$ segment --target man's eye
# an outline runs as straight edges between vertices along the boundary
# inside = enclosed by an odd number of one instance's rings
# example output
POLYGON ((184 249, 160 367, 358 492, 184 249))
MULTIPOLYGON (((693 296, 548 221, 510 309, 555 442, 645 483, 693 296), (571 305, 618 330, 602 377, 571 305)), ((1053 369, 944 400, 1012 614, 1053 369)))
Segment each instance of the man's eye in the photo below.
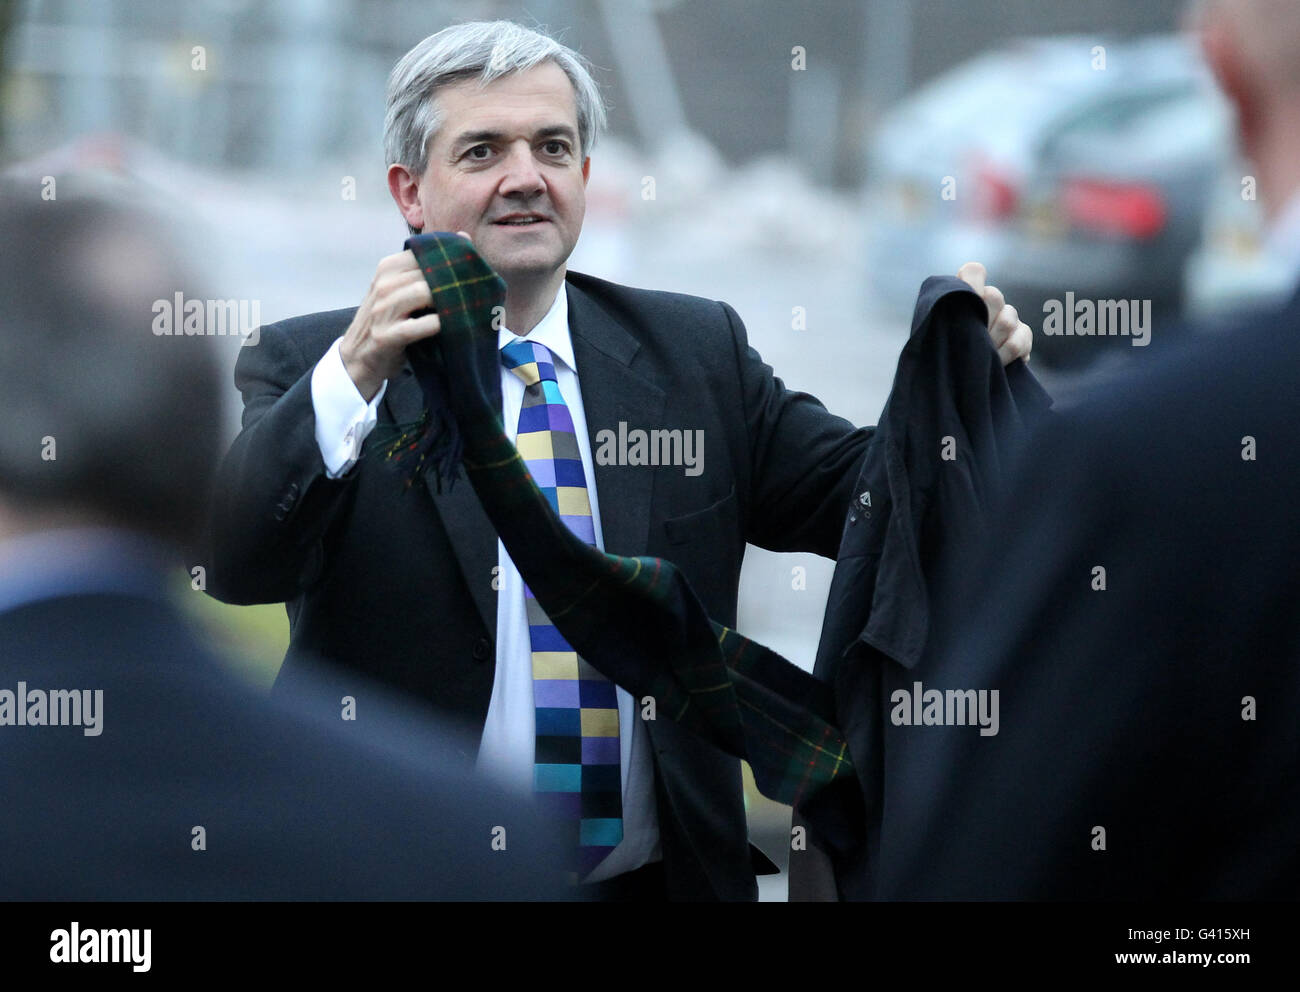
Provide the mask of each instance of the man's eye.
POLYGON ((566 143, 558 140, 553 140, 545 143, 544 148, 547 154, 556 155, 567 153, 568 147, 566 143))
POLYGON ((491 150, 489 146, 485 145, 477 145, 468 150, 467 155, 469 158, 477 160, 485 160, 490 154, 491 150))

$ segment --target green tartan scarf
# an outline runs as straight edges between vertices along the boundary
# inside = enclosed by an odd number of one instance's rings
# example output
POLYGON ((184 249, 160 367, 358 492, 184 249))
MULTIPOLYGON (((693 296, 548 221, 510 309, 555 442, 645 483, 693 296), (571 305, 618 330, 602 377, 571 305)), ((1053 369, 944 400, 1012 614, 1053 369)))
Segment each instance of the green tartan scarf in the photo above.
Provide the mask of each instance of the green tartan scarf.
POLYGON ((408 435, 385 451, 412 478, 431 467, 447 482, 454 478, 456 457, 526 583, 557 628, 584 659, 639 699, 653 698, 655 710, 725 751, 750 763, 760 792, 785 804, 804 804, 834 783, 836 792, 857 783, 844 736, 835 724, 832 688, 766 648, 711 620, 687 581, 671 562, 651 557, 624 557, 603 552, 573 536, 537 487, 507 435, 491 397, 499 375, 498 336, 492 325, 493 308, 504 304, 505 285, 464 237, 439 231, 407 240, 431 289, 441 328, 414 362, 427 403, 418 438, 408 435))

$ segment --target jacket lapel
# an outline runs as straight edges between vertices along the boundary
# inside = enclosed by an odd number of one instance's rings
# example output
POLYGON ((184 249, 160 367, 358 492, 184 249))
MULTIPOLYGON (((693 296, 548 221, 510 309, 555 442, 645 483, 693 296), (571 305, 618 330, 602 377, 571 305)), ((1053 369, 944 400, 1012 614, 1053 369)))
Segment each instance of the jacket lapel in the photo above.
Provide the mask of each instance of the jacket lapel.
MULTIPOLYGON (((493 587, 493 570, 497 563, 497 535, 478 498, 464 474, 459 471, 454 486, 445 485, 439 494, 433 473, 428 473, 423 480, 440 516, 472 598, 491 637, 495 640, 497 625, 497 593, 493 587)), ((410 424, 418 419, 423 409, 423 396, 408 366, 400 377, 390 382, 383 402, 395 424, 410 424)), ((496 392, 495 403, 500 408, 499 382, 494 382, 496 392)))
POLYGON ((594 465, 596 492, 605 550, 621 555, 642 555, 647 551, 654 471, 646 466, 602 465, 598 457, 600 431, 609 430, 618 438, 620 420, 630 428, 652 426, 660 421, 665 404, 665 391, 630 368, 641 345, 633 335, 591 296, 567 282, 570 327, 594 465))
MULTIPOLYGON (((618 554, 639 555, 647 551, 654 471, 646 466, 601 465, 596 459, 599 432, 609 430, 618 436, 620 420, 632 428, 653 426, 662 416, 666 398, 663 389, 631 370, 631 364, 641 345, 634 336, 589 295, 567 282, 569 321, 595 471, 595 482, 605 549, 618 554)), ((462 473, 454 485, 439 493, 431 475, 424 480, 485 626, 495 638, 498 595, 492 587, 492 570, 497 562, 497 535, 476 494, 462 473)), ((390 384, 382 403, 395 424, 411 424, 419 418, 424 402, 418 385, 408 369, 390 384)), ((499 382, 495 382, 495 403, 500 408, 499 382)))

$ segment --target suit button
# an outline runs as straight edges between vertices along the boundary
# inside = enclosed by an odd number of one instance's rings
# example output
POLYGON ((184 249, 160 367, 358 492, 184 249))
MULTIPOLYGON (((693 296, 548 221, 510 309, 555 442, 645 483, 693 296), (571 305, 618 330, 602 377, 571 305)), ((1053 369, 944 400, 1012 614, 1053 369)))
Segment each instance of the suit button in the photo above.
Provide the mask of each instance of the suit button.
POLYGON ((491 645, 488 638, 484 637, 477 640, 473 648, 472 655, 474 659, 479 662, 483 662, 489 657, 491 650, 491 645))

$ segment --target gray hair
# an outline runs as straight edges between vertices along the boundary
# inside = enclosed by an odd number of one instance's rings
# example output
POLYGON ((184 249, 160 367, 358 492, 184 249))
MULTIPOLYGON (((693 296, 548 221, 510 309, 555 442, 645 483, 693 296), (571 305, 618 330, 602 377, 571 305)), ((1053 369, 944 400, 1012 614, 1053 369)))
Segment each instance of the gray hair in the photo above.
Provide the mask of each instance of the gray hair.
POLYGON ((425 38, 398 61, 388 79, 384 133, 386 165, 400 164, 420 176, 428 166, 428 145, 442 123, 442 116, 434 98, 437 88, 476 76, 482 86, 504 76, 529 69, 549 60, 564 70, 574 88, 581 155, 587 156, 606 123, 606 110, 598 88, 583 57, 546 35, 507 20, 488 22, 470 22, 449 27, 425 38))

